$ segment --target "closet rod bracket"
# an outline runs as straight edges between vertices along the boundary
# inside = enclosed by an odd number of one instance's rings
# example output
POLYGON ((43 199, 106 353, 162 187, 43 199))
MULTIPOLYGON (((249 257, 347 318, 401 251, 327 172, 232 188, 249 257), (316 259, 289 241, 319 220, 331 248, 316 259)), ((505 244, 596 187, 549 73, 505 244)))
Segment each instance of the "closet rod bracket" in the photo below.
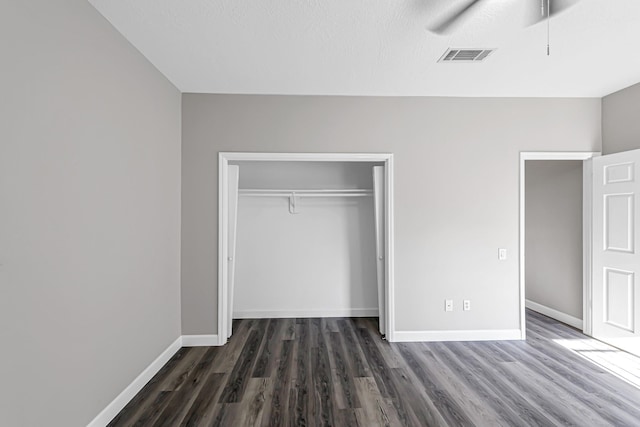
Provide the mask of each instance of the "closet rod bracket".
POLYGON ((289 197, 289 212, 292 214, 296 214, 298 213, 297 208, 297 197, 295 192, 291 192, 290 196, 289 197))

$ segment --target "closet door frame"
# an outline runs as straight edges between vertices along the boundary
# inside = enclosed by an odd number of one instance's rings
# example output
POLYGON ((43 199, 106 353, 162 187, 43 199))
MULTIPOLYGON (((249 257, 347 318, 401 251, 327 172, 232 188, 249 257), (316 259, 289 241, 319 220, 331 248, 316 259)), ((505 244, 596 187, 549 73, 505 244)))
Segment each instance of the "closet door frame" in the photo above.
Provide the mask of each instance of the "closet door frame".
POLYGON ((218 279, 217 328, 219 345, 224 345, 227 341, 231 326, 228 321, 230 311, 228 281, 229 270, 228 266, 229 230, 229 199, 228 188, 229 174, 228 167, 230 162, 241 161, 258 161, 317 162, 378 162, 383 163, 385 174, 384 186, 385 200, 384 208, 385 216, 384 232, 385 236, 385 280, 386 332, 385 336, 388 341, 393 342, 395 333, 394 288, 394 227, 393 154, 389 153, 291 153, 241 152, 219 152, 218 183, 218 279))

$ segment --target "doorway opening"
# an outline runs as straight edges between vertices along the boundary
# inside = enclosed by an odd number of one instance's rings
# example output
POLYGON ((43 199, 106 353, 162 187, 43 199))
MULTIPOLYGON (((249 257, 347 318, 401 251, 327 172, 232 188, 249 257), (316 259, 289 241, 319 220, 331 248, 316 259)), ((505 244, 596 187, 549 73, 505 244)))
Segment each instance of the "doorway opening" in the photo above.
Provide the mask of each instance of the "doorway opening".
POLYGON ((520 156, 520 320, 521 339, 526 339, 526 307, 567 324, 589 334, 591 313, 590 303, 591 273, 590 257, 591 251, 591 163, 585 161, 601 154, 597 152, 522 152, 520 156))
MULTIPOLYGON (((346 228, 339 218, 316 218, 315 223, 310 214, 322 215, 328 205, 318 200, 333 200, 333 206, 357 206, 371 206, 370 232, 375 234, 375 261, 370 265, 376 272, 368 271, 367 276, 376 275, 377 296, 380 332, 389 341, 394 341, 393 267, 393 154, 285 153, 219 153, 218 334, 219 344, 224 344, 231 335, 234 306, 234 291, 236 275, 236 240, 241 243, 261 233, 271 237, 254 242, 265 247, 263 252, 252 250, 237 253, 260 261, 270 271, 276 271, 272 281, 260 280, 261 284, 268 286, 272 282, 274 293, 283 291, 290 306, 279 313, 296 313, 293 293, 303 291, 294 287, 304 275, 295 269, 301 266, 294 258, 305 251, 284 251, 290 259, 283 259, 265 249, 278 237, 270 227, 280 223, 282 233, 294 237, 298 245, 304 243, 292 226, 317 225, 327 219, 327 232, 310 231, 307 237, 330 244, 334 228, 346 228), (348 171, 348 175, 368 167, 370 184, 342 188, 334 182, 337 174, 328 171, 348 171), (264 217, 243 234, 236 232, 236 226, 242 219, 247 226, 248 211, 238 218, 238 208, 240 204, 264 216, 266 211, 271 217, 264 225, 264 217), (354 202, 359 197, 370 199, 368 203, 354 202), (243 169, 254 177, 243 180, 243 169), (297 179, 292 180, 292 172, 297 172, 297 179), (320 184, 316 183, 319 176, 323 177, 320 184), (289 280, 288 274, 295 276, 289 280)), ((256 310, 255 297, 244 289, 235 305, 241 304, 244 309, 244 317, 267 313, 272 317, 279 317, 277 308, 283 301, 276 296, 270 303, 264 295, 258 302, 270 310, 256 310)), ((238 276, 243 284, 256 275, 254 270, 251 275, 238 276)), ((313 312, 314 306, 309 304, 306 312, 313 312)), ((279 249, 293 249, 274 246, 274 253, 279 249)), ((245 243, 244 250, 253 246, 245 243)), ((317 297, 312 303, 319 305, 317 297)), ((332 210, 332 215, 342 213, 332 210)))

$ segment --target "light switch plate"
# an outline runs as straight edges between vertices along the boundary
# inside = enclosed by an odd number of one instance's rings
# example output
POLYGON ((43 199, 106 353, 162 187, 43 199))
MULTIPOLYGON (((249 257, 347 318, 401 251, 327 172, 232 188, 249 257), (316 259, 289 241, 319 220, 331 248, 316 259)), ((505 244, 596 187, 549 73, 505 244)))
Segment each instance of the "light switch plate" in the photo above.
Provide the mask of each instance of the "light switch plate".
POLYGON ((453 311, 453 300, 448 300, 450 299, 446 300, 445 301, 445 311, 449 312, 453 311))

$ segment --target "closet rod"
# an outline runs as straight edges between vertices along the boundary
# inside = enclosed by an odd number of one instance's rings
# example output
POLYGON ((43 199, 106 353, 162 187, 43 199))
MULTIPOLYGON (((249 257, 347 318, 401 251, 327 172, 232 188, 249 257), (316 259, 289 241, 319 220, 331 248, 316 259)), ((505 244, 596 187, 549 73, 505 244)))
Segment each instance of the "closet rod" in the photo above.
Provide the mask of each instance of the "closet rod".
POLYGON ((291 192, 300 193, 325 193, 329 192, 334 193, 343 193, 366 192, 370 193, 373 191, 370 189, 239 189, 240 193, 244 192, 259 193, 293 193, 291 192))

